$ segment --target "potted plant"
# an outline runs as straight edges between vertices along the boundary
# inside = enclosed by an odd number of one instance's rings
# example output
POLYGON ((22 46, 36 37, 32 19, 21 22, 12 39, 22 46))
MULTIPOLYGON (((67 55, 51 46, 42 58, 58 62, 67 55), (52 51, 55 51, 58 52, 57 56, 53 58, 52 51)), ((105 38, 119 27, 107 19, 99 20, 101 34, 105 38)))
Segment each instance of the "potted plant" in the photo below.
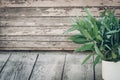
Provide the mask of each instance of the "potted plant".
POLYGON ((115 10, 104 10, 101 15, 98 19, 92 16, 89 10, 85 9, 86 12, 88 16, 87 17, 83 17, 79 19, 76 20, 70 29, 68 29, 65 33, 71 32, 77 30, 78 32, 78 34, 71 35, 70 39, 75 43, 78 44, 82 44, 76 50, 75 48, 75 52, 79 52, 90 51, 91 53, 83 60, 82 64, 86 63, 92 56, 96 55, 93 63, 95 67, 95 65, 101 60, 102 60, 102 75, 104 80, 120 80, 120 19, 115 16, 114 11, 115 10))

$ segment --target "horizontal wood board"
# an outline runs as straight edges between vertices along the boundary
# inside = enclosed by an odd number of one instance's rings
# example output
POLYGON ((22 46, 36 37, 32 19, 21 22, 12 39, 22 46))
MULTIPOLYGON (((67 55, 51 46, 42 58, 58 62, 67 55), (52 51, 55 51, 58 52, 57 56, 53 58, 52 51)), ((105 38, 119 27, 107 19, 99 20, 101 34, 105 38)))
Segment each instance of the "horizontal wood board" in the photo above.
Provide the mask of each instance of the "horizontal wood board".
POLYGON ((68 6, 68 7, 75 6, 119 6, 120 5, 120 1, 118 0, 2 0, 0 1, 1 7, 57 7, 55 6, 59 7, 68 6))
MULTIPOLYGON (((45 8, 39 7, 3 7, 5 8, 0 8, 0 16, 86 16, 86 14, 84 10, 84 7, 49 7, 45 8)), ((90 7, 89 9, 94 16, 100 16, 100 13, 104 10, 102 9, 106 9, 103 7, 90 7)), ((111 7, 111 9, 115 9, 117 15, 120 15, 119 12, 120 11, 119 9, 120 7, 119 6, 117 7, 111 7)))

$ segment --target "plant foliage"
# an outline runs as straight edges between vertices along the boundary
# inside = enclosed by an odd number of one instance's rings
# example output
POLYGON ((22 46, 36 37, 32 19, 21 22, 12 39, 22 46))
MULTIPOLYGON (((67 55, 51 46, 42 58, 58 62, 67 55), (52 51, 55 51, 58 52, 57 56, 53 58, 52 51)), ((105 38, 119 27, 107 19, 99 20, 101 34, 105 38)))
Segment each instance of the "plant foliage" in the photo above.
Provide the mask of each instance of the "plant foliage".
POLYGON ((66 31, 66 33, 68 33, 76 30, 80 32, 79 33, 71 36, 70 38, 74 43, 78 44, 82 44, 82 46, 77 48, 76 50, 75 48, 75 52, 78 52, 91 51, 91 52, 86 58, 83 62, 84 63, 88 61, 92 56, 96 54, 97 55, 94 61, 94 65, 96 65, 99 61, 100 60, 112 61, 116 62, 120 60, 120 19, 116 17, 115 18, 114 10, 104 10, 102 13, 100 18, 98 19, 97 19, 91 15, 92 14, 88 11, 90 10, 85 9, 86 12, 88 16, 87 17, 83 17, 81 18, 76 20, 76 21, 71 28, 66 31))

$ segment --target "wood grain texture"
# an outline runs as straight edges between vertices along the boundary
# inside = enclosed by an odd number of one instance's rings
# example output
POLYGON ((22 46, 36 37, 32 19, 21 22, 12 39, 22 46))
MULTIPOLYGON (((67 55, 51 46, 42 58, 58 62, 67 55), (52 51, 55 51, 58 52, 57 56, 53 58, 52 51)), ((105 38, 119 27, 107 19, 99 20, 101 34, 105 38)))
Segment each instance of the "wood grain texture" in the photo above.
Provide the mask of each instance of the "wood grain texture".
POLYGON ((49 42, 50 41, 63 42, 61 41, 65 42, 63 41, 68 41, 68 42, 72 40, 68 39, 70 36, 68 35, 50 35, 52 36, 48 35, 37 35, 39 36, 35 35, 30 35, 32 36, 28 35, 29 36, 21 35, 17 36, 19 35, 15 36, 17 35, 14 36, 14 35, 10 36, 0 36, 0 41, 8 41, 6 40, 11 41, 33 41, 38 42, 36 41, 46 42, 44 41, 49 42))
POLYGON ((71 50, 75 49, 78 45, 71 43, 70 40, 67 39, 68 37, 69 36, 80 32, 75 31, 71 33, 67 34, 63 34, 67 29, 71 27, 76 18, 75 19, 76 16, 80 17, 82 16, 86 16, 86 14, 84 10, 84 7, 88 7, 93 15, 94 16, 98 18, 103 10, 108 8, 115 9, 115 13, 117 17, 120 17, 120 1, 118 0, 89 0, 91 1, 87 0, 0 0, 0 41, 1 45, 0 46, 0 50, 71 50))
POLYGON ((23 27, 27 26, 32 27, 43 27, 41 26, 46 27, 51 27, 49 26, 53 27, 57 27, 59 26, 63 27, 72 25, 73 23, 76 19, 75 17, 12 17, 14 16, 10 17, 6 17, 2 16, 4 17, 0 17, 0 26, 7 26, 5 27, 14 26, 18 26, 23 27))
POLYGON ((95 68, 95 72, 96 80, 103 80, 102 77, 102 66, 101 62, 97 64, 95 68))
POLYGON ((46 52, 42 54, 40 53, 35 67, 32 75, 30 80, 61 80, 61 75, 63 70, 61 69, 63 69, 64 59, 65 61, 65 56, 64 51, 61 55, 61 52, 54 52, 48 53, 50 52, 46 52))
POLYGON ((41 50, 45 50, 43 51, 47 50, 51 50, 53 51, 56 50, 57 51, 62 50, 60 51, 64 50, 62 51, 66 50, 69 51, 67 50, 72 50, 72 51, 77 47, 67 47, 63 46, 65 47, 0 47, 0 50, 19 50, 17 51, 22 50, 37 50, 35 51, 41 50))
POLYGON ((70 27, 0 27, 0 35, 70 35, 71 33, 71 35, 76 33, 80 33, 78 31, 74 31, 70 33, 66 34, 63 33, 68 30, 70 27))
MULTIPOLYGON (((89 80, 93 80, 93 74, 92 61, 92 57, 89 62, 88 61, 85 65, 81 65, 81 63, 83 60, 88 54, 89 53, 80 53, 76 54, 70 51, 0 51, 0 66, 1 68, 1 63, 5 62, 9 56, 10 53, 12 53, 11 57, 10 55, 10 58, 0 74, 0 80, 89 80), (33 64, 34 62, 34 66, 33 68, 33 64), (40 55, 37 55, 38 54, 40 55), (29 79, 28 78, 29 76, 29 79)), ((101 68, 101 64, 100 62, 97 66, 96 64, 96 80, 102 80, 101 73, 102 75, 101 68)))
POLYGON ((36 58, 37 54, 30 54, 29 52, 29 54, 17 52, 16 52, 13 54, 12 55, 8 62, 3 70, 0 74, 0 80, 28 80, 30 74, 34 63, 36 58))
POLYGON ((3 71, 1 69, 3 69, 5 65, 6 64, 8 59, 10 55, 10 53, 7 53, 7 54, 4 52, 0 51, 0 67, 0 71, 3 71))
MULTIPOLYGON (((7 7, 4 8, 0 8, 0 16, 20 16, 18 17, 23 16, 86 16, 87 15, 85 11, 84 12, 84 8, 79 7, 77 8, 71 7, 73 8, 69 7, 65 7, 61 8, 63 7, 58 8, 54 7, 50 8, 51 7, 45 8, 43 8, 39 7, 41 8, 27 7, 29 8, 24 7, 20 8, 22 7, 16 7, 12 8, 10 7, 6 8, 7 7)), ((91 7, 93 8, 89 8, 89 9, 94 16, 100 16, 100 13, 104 10, 104 6, 103 8, 99 7, 101 8, 95 7, 91 7)), ((120 16, 120 8, 119 10, 120 7, 115 8, 116 11, 116 14, 120 16)), ((114 7, 112 7, 113 8, 114 10, 114 7)))
POLYGON ((17 48, 22 47, 32 47, 30 48, 35 47, 45 47, 43 48, 48 47, 62 47, 60 48, 65 47, 75 47, 80 45, 76 44, 72 43, 74 42, 40 42, 42 41, 38 42, 40 41, 33 41, 35 42, 31 41, 27 42, 29 41, 0 41, 1 44, 0 47, 5 47, 3 48, 8 47, 12 47, 10 48, 15 47, 19 47, 17 48))
POLYGON ((12 1, 8 0, 1 0, 0 2, 0 6, 3 7, 51 7, 49 6, 54 7, 58 6, 56 7, 68 6, 119 6, 120 5, 120 1, 118 0, 96 0, 98 1, 94 0, 89 0, 91 1, 87 0, 10 0, 12 1))
POLYGON ((68 54, 66 57, 66 62, 64 70, 64 73, 63 80, 93 80, 93 70, 91 62, 92 62, 92 59, 90 60, 91 61, 86 64, 82 65, 81 64, 83 60, 86 56, 86 54, 80 54, 82 53, 78 54, 68 54))

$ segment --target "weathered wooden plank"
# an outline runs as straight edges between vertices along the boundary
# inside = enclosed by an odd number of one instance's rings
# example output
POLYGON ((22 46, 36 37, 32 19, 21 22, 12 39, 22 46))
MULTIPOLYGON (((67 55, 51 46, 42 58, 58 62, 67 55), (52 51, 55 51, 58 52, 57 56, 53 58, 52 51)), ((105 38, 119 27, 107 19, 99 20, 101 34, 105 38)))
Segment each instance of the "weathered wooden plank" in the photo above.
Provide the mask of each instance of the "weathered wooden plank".
POLYGON ((91 65, 92 60, 91 58, 90 62, 86 63, 87 64, 81 65, 81 64, 83 60, 86 56, 86 54, 80 54, 82 53, 78 54, 68 54, 66 58, 66 62, 64 72, 63 80, 93 80, 93 72, 92 63, 91 65))
MULTIPOLYGON (((0 17, 0 27, 12 27, 10 26, 15 27, 68 27, 72 26, 72 25, 77 19, 77 17, 27 17, 29 18, 25 17, 0 17)), ((100 17, 96 17, 97 19, 100 17)), ((80 16, 79 18, 81 18, 80 16)))
POLYGON ((0 42, 1 40, 4 41, 8 40, 11 41, 36 41, 34 42, 39 41, 43 41, 41 42, 45 41, 43 42, 48 41, 61 41, 59 42, 64 41, 70 41, 70 39, 67 39, 71 36, 59 35, 50 35, 52 36, 48 35, 41 35, 35 36, 37 35, 27 36, 22 35, 20 36, 0 36, 0 42))
POLYGON ((0 71, 3 71, 1 70, 5 67, 4 66, 6 63, 10 55, 10 53, 7 53, 7 54, 4 52, 0 51, 0 71))
POLYGON ((74 17, 27 17, 29 18, 25 17, 0 17, 0 26, 22 26, 20 27, 24 26, 22 27, 26 26, 35 27, 35 26, 38 27, 45 26, 43 27, 50 26, 52 27, 53 26, 59 27, 57 26, 63 26, 64 27, 65 26, 72 25, 72 23, 77 19, 74 17))
POLYGON ((29 54, 26 54, 26 52, 24 53, 25 52, 20 53, 22 52, 15 52, 15 54, 12 54, 8 62, 1 73, 0 74, 0 80, 28 80, 29 77, 35 61, 37 56, 37 54, 30 54, 30 51, 29 54))
POLYGON ((44 52, 44 54, 41 54, 40 52, 38 59, 34 70, 30 80, 61 80, 62 70, 63 72, 63 66, 65 58, 65 56, 64 52, 44 52))
POLYGON ((0 50, 19 50, 17 51, 22 50, 54 50, 52 51, 57 50, 73 50, 77 47, 64 47, 66 46, 62 47, 36 47, 32 46, 34 47, 0 47, 0 50))
POLYGON ((79 45, 77 44, 72 43, 74 42, 41 42, 37 41, 39 42, 35 41, 0 41, 0 45, 1 43, 0 47, 45 47, 43 48, 48 47, 75 47, 79 45))
MULTIPOLYGON (((86 16, 87 15, 84 10, 84 8, 79 7, 77 8, 76 8, 72 7, 74 8, 69 7, 65 8, 67 7, 63 8, 60 8, 62 7, 58 8, 52 7, 48 8, 50 7, 46 8, 43 8, 29 7, 28 8, 24 7, 20 8, 22 7, 15 7, 13 8, 9 7, 5 8, 7 7, 3 8, 0 8, 0 16, 86 16)), ((101 11, 105 8, 92 7, 90 8, 89 9, 94 16, 100 16, 101 11)), ((120 16, 120 8, 119 10, 120 7, 117 7, 116 9, 115 7, 116 14, 120 16)), ((113 8, 114 10, 114 7, 112 7, 113 8)))
POLYGON ((120 5, 120 1, 118 0, 89 0, 91 1, 87 0, 0 0, 0 6, 3 7, 48 7, 52 6, 50 7, 59 6, 57 7, 62 6, 60 7, 65 6, 119 6, 120 5))
POLYGON ((95 72, 96 80, 103 80, 102 77, 102 66, 101 62, 97 64, 95 68, 95 72))
POLYGON ((71 35, 76 33, 80 33, 78 31, 74 31, 68 34, 63 34, 64 32, 70 28, 71 27, 0 27, 0 35, 70 35, 71 33, 71 35))

